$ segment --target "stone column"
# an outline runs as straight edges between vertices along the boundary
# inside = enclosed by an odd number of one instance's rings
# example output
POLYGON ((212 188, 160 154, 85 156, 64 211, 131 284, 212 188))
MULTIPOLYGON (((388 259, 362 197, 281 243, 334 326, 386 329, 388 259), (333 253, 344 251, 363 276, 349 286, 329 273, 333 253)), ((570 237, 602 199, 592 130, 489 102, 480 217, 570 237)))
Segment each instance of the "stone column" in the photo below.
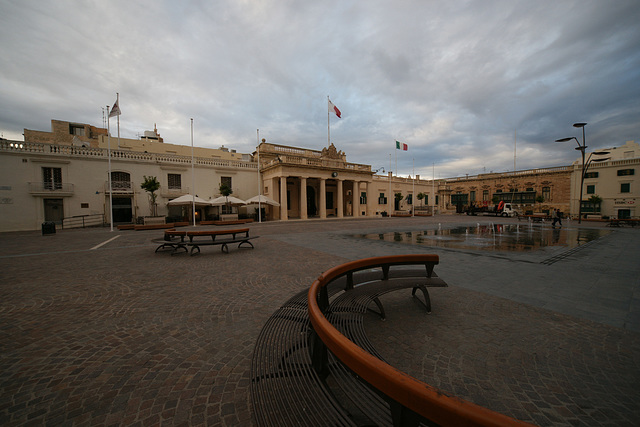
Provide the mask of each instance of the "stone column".
POLYGON ((280 201, 281 205, 280 209, 281 215, 281 220, 288 220, 288 216, 287 193, 287 178, 288 177, 284 176, 280 178, 280 201))
POLYGON ((337 217, 341 219, 344 215, 344 203, 343 184, 343 180, 338 178, 337 183, 337 217))
POLYGON ((307 204, 307 192, 306 188, 307 186, 307 177, 300 177, 300 219, 308 219, 307 204))
POLYGON ((352 213, 353 217, 359 217, 360 215, 360 192, 359 188, 360 186, 360 182, 358 181, 353 181, 352 198, 353 202, 352 203, 352 213))
POLYGON ((326 207, 326 179, 324 178, 320 178, 320 205, 319 209, 320 217, 321 219, 325 219, 327 218, 326 207))

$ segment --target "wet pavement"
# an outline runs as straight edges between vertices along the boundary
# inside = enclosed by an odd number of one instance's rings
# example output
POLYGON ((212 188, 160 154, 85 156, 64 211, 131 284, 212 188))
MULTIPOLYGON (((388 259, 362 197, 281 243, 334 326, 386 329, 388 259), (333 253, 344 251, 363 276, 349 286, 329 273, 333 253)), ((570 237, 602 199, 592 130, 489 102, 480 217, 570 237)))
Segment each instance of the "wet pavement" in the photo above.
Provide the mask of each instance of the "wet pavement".
MULTIPOLYGON (((430 290, 434 312, 428 317, 412 299, 398 292, 384 296, 387 321, 371 316, 366 323, 369 336, 388 362, 447 392, 517 418, 542 425, 640 425, 640 295, 640 229, 622 228, 577 248, 552 247, 534 251, 508 252, 421 246, 355 237, 364 233, 409 232, 495 223, 518 224, 518 220, 438 216, 431 218, 338 219, 250 224, 251 235, 259 235, 254 249, 232 249, 225 255, 216 247, 204 247, 200 256, 157 254, 151 239, 162 236, 162 230, 111 232, 107 229, 63 230, 43 237, 40 232, 0 233, 0 421, 1 425, 254 425, 249 397, 251 354, 260 329, 272 313, 291 296, 309 286, 320 273, 345 261, 372 256, 427 252, 441 255, 436 271, 451 286, 430 290)), ((591 222, 582 224, 582 229, 609 227, 591 222)), ((564 230, 577 229, 579 224, 565 222, 564 230)))

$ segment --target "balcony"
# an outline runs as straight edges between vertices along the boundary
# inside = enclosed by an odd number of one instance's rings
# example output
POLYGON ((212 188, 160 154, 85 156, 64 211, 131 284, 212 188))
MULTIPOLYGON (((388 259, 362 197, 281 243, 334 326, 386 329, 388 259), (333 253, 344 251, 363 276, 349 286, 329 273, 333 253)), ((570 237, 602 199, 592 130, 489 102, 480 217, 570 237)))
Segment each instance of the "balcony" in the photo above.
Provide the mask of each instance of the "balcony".
POLYGON ((47 196, 66 197, 74 195, 74 184, 69 183, 55 182, 29 182, 29 193, 34 196, 47 196))
MULTIPOLYGON (((111 181, 111 186, 113 194, 132 194, 134 193, 132 181, 111 181)), ((105 193, 108 194, 109 192, 109 181, 105 181, 105 193)))

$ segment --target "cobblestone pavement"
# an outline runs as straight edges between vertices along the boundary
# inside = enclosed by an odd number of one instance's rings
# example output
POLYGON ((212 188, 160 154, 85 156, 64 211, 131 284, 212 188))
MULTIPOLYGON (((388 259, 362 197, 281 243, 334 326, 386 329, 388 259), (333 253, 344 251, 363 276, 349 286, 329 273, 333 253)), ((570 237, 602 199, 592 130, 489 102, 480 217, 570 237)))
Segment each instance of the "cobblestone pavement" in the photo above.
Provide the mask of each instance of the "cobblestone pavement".
MULTIPOLYGON (((249 225, 256 236, 255 249, 232 249, 225 255, 216 247, 204 247, 199 256, 156 254, 151 239, 162 235, 162 231, 59 230, 55 235, 42 236, 39 232, 0 233, 0 425, 253 425, 248 391, 251 356, 258 333, 269 316, 292 295, 308 287, 321 272, 347 260, 380 255, 425 252, 424 247, 354 238, 357 233, 417 230, 490 222, 485 218, 440 216, 432 218, 396 218, 274 222, 249 225)), ((433 315, 428 316, 404 294, 394 292, 383 299, 389 320, 382 322, 372 316, 366 323, 371 339, 390 363, 435 386, 503 413, 544 425, 640 425, 640 265, 638 260, 640 230, 622 228, 548 265, 541 262, 563 254, 564 248, 527 254, 504 254, 435 248, 425 250, 440 255, 441 263, 435 270, 451 287, 432 290, 433 315)))

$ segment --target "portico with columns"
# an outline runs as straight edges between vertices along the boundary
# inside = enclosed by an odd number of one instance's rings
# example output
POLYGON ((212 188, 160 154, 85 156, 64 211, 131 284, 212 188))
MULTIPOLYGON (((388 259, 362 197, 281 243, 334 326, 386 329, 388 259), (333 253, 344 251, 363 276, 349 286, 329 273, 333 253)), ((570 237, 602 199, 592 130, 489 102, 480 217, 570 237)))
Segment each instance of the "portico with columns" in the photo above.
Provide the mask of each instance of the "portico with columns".
POLYGON ((262 178, 262 193, 280 203, 279 209, 274 209, 274 218, 279 220, 338 217, 336 218, 376 215, 369 203, 377 203, 377 200, 368 194, 374 175, 369 165, 354 164, 346 162, 346 156, 342 151, 338 151, 333 144, 321 151, 269 144, 264 141, 258 146, 262 178))

